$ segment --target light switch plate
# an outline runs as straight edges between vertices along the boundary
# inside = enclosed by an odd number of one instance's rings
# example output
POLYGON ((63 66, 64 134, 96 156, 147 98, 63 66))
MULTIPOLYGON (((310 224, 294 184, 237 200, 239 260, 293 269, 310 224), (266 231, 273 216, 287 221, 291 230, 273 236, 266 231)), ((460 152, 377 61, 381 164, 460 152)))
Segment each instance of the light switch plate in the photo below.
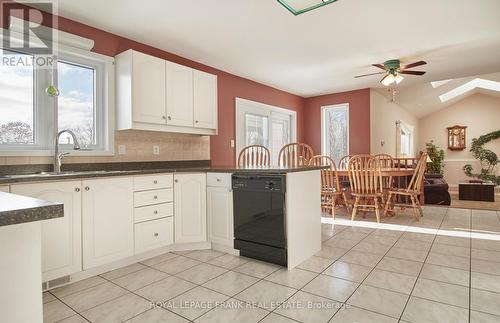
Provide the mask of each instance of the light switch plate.
POLYGON ((119 145, 118 148, 118 154, 121 155, 125 155, 126 153, 126 145, 119 145))
POLYGON ((160 153, 160 147, 156 145, 154 146, 153 147, 153 155, 159 155, 160 153))
POLYGON ((233 138, 232 140, 231 138, 230 143, 231 148, 234 148, 235 146, 235 142, 233 138))

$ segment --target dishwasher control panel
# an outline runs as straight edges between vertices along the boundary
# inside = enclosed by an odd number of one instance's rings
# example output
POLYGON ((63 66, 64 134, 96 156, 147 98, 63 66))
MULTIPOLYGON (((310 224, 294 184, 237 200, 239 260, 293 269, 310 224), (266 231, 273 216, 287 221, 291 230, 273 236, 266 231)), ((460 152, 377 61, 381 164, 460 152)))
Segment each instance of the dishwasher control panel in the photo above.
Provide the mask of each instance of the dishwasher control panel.
POLYGON ((242 175, 236 174, 232 176, 232 186, 233 190, 243 189, 247 190, 266 191, 272 191, 279 192, 285 190, 285 176, 248 175, 242 175))

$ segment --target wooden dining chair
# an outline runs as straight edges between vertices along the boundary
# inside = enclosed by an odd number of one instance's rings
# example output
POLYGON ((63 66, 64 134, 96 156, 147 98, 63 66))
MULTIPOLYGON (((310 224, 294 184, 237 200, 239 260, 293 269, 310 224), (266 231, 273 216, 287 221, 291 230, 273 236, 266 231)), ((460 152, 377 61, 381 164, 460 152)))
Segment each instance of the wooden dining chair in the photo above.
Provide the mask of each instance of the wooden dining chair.
POLYGON ((326 155, 314 155, 309 161, 309 165, 312 166, 326 166, 331 167, 335 163, 333 159, 330 156, 326 155))
MULTIPOLYGON (((392 169, 396 166, 394 164, 394 160, 391 155, 385 154, 378 154, 373 157, 379 160, 381 168, 384 169, 392 169)), ((393 188, 394 187, 393 178, 392 176, 383 176, 382 178, 383 192, 383 202, 385 207, 385 202, 387 199, 389 189, 393 188)))
POLYGON ((261 167, 270 165, 270 153, 268 149, 264 146, 260 145, 251 145, 242 149, 238 157, 238 164, 237 162, 238 167, 261 167))
POLYGON ((393 212, 395 206, 406 207, 411 207, 418 222, 420 216, 423 216, 423 212, 420 203, 419 199, 419 195, 422 194, 423 177, 426 169, 427 153, 422 153, 420 157, 411 180, 406 188, 393 188, 388 191, 388 196, 387 201, 385 206, 384 215, 387 215, 388 212, 393 212), (407 203, 394 203, 393 199, 399 196, 402 197, 409 197, 411 204, 407 203))
POLYGON ((382 201, 382 197, 383 191, 380 161, 374 157, 367 159, 363 156, 354 156, 349 160, 348 167, 348 171, 351 189, 351 194, 355 199, 351 219, 354 220, 358 210, 366 211, 374 209, 376 214, 377 222, 380 222, 380 210, 383 206, 382 201), (373 204, 369 203, 371 200, 373 204))
POLYGON ((302 143, 291 143, 282 147, 279 153, 278 158, 278 165, 284 167, 293 167, 306 166, 309 164, 309 160, 313 157, 314 154, 312 149, 309 145, 302 143))
POLYGON ((348 167, 348 163, 352 155, 346 155, 341 158, 338 164, 338 169, 347 169, 348 167))
POLYGON ((335 218, 335 206, 339 204, 340 199, 349 213, 349 206, 345 189, 342 187, 334 160, 330 157, 325 155, 318 155, 311 158, 308 165, 319 166, 327 166, 329 167, 321 170, 321 206, 322 210, 330 211, 332 218, 335 218))

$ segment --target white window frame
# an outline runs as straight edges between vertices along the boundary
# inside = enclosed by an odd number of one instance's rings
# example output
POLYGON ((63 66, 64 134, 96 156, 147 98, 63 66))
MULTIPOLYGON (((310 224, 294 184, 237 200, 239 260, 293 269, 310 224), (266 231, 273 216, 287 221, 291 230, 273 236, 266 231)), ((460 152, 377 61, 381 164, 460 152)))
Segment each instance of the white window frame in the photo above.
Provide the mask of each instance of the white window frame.
POLYGON ((399 147, 398 156, 405 157, 409 157, 414 156, 414 127, 407 124, 402 121, 400 121, 400 131, 398 140, 399 142, 399 147), (409 136, 409 147, 408 154, 403 153, 402 150, 403 147, 402 134, 403 131, 407 133, 409 136))
MULTIPOLYGON (((236 111, 235 116, 236 120, 235 124, 236 136, 236 157, 246 144, 245 139, 245 115, 248 113, 267 116, 269 121, 269 133, 272 132, 271 118, 274 117, 281 119, 288 117, 290 121, 290 142, 295 142, 297 135, 297 115, 296 111, 284 108, 274 106, 258 102, 240 98, 236 98, 235 103, 236 111)), ((271 144, 269 135, 269 145, 271 144)))
POLYGON ((344 103, 340 104, 330 105, 325 106, 321 106, 321 150, 322 154, 330 156, 329 148, 327 144, 328 140, 326 138, 326 115, 327 111, 332 110, 342 111, 346 111, 347 121, 347 151, 346 155, 349 155, 350 151, 350 136, 349 111, 349 103, 344 103))
MULTIPOLYGON (((115 109, 114 58, 89 51, 93 46, 94 41, 56 30, 58 40, 56 57, 63 61, 92 68, 95 70, 94 99, 96 141, 99 145, 90 147, 90 150, 73 150, 71 145, 60 144, 60 151, 70 151, 72 156, 109 156, 114 155, 114 143, 115 117, 114 113, 115 109)), ((46 95, 39 95, 45 92, 45 88, 42 89, 41 84, 48 84, 51 72, 35 69, 34 126, 36 145, 0 145, 0 156, 52 156, 54 152, 54 143, 58 128, 58 123, 56 105, 57 98, 52 98, 46 95), (46 107, 43 111, 36 107, 46 107)), ((11 40, 17 41, 24 35, 10 29, 11 40)), ((0 28, 0 41, 4 30, 0 28)), ((14 30, 19 22, 15 21, 14 30)))

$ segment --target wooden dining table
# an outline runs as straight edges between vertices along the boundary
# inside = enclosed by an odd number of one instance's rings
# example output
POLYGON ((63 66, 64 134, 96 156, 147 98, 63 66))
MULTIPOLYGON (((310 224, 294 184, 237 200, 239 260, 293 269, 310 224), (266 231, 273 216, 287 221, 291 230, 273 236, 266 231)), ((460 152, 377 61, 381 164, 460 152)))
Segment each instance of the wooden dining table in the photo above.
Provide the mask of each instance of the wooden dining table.
MULTIPOLYGON (((406 177, 411 176, 414 174, 415 170, 414 168, 382 168, 381 171, 381 175, 384 177, 394 177, 392 178, 401 177, 406 177)), ((337 169, 338 176, 341 177, 348 177, 349 173, 347 169, 337 169)), ((422 184, 422 191, 420 195, 420 203, 424 205, 424 199, 423 188, 424 186, 422 184)), ((405 182, 406 186, 409 183, 405 182)), ((404 188, 406 187, 401 187, 404 188)))
MULTIPOLYGON (((382 168, 381 171, 381 175, 384 177, 402 177, 411 176, 415 173, 415 169, 407 168, 382 168)), ((349 176, 348 171, 347 169, 337 169, 338 176, 343 176, 347 177, 349 176)))

